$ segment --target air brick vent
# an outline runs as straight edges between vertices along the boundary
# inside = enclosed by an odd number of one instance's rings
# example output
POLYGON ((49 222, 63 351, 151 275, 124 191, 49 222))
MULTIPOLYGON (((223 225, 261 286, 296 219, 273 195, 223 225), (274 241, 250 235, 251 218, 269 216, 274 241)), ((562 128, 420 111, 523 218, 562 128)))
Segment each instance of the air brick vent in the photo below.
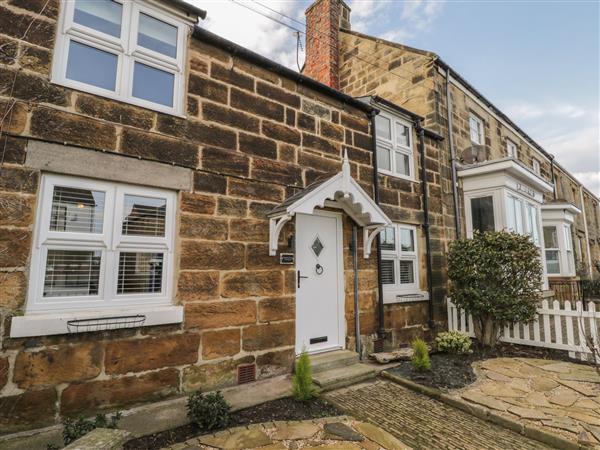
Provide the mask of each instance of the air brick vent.
POLYGON ((256 364, 242 364, 237 367, 237 376, 238 384, 243 384, 252 382, 256 381, 256 364))

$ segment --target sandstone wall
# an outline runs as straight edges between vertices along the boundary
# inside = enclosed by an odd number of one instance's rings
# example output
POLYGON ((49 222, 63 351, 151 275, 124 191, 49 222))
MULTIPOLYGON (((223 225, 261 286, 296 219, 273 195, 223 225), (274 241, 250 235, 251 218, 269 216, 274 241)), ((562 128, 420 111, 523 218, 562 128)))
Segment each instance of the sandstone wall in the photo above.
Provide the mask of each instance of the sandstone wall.
MULTIPOLYGON (((50 84, 49 77, 59 1, 53 0, 38 18, 44 1, 14 0, 0 2, 0 111, 11 111, 0 142, 3 153, 0 180, 0 431, 8 432, 55 422, 62 416, 85 414, 175 396, 194 389, 206 390, 234 384, 237 364, 256 363, 259 378, 289 372, 294 356, 295 287, 293 266, 279 266, 277 258, 268 256, 268 210, 320 176, 341 170, 342 147, 347 147, 353 176, 372 193, 370 122, 365 113, 198 40, 189 41, 186 119, 170 116, 50 84), (17 339, 9 338, 11 317, 23 314, 27 293, 29 263, 40 172, 24 165, 28 142, 39 139, 123 155, 124 166, 131 157, 189 168, 194 171, 194 191, 179 193, 175 303, 185 306, 184 324, 116 331, 17 339), (25 34, 28 23, 35 25, 25 34)), ((360 280, 361 332, 365 338, 376 330, 376 274, 374 253, 369 261, 361 260, 360 280)), ((350 220, 344 219, 348 346, 353 338, 352 276, 349 246, 350 220)), ((281 249, 286 249, 291 223, 281 237, 281 249)))

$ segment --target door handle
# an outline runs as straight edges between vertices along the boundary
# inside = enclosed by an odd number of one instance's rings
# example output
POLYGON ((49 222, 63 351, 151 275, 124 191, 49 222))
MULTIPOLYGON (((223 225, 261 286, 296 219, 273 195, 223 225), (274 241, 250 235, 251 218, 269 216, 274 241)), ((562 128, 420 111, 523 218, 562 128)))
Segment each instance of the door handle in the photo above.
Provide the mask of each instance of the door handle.
POLYGON ((297 288, 300 288, 301 279, 305 279, 310 278, 307 276, 301 276, 301 274, 300 270, 297 270, 297 288))

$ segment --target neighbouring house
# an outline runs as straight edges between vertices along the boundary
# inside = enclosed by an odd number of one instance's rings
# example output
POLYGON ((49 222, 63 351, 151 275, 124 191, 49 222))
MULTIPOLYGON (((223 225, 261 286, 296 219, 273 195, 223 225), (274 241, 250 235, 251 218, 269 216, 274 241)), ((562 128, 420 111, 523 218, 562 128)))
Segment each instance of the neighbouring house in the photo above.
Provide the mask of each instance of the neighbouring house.
MULTIPOLYGON (((557 297, 573 300, 579 298, 576 281, 582 278, 600 279, 600 200, 569 173, 545 150, 435 53, 417 49, 364 34, 351 30, 351 10, 343 0, 318 0, 306 10, 307 28, 306 61, 303 73, 355 97, 376 96, 401 106, 425 118, 423 124, 446 139, 437 153, 427 154, 427 163, 436 169, 435 183, 439 186, 441 203, 434 202, 444 218, 443 231, 445 237, 433 251, 443 280, 447 243, 453 238, 472 235, 473 230, 506 230, 529 234, 540 249, 545 269, 545 289, 552 289, 557 297)), ((377 157, 382 178, 388 176, 388 147, 378 140, 377 157)), ((388 123, 381 122, 375 134, 387 133, 388 123)), ((381 197, 381 208, 387 212, 389 199, 381 197)))
POLYGON ((379 98, 357 99, 288 69, 196 26, 206 12, 181 1, 148 0, 44 2, 11 0, 0 4, 0 344, 0 434, 52 424, 67 416, 84 415, 291 372, 295 355, 303 349, 313 352, 344 348, 368 353, 376 345, 406 343, 434 320, 443 322, 443 241, 450 239, 451 223, 442 214, 442 180, 437 162, 444 147, 441 136, 423 127, 424 118, 379 98), (374 184, 374 140, 390 150, 379 165, 390 174, 374 184), (421 225, 430 218, 424 206, 429 198, 432 226, 429 234, 421 225), (374 123, 383 128, 373 136, 374 123), (387 282, 378 284, 379 272, 387 282))

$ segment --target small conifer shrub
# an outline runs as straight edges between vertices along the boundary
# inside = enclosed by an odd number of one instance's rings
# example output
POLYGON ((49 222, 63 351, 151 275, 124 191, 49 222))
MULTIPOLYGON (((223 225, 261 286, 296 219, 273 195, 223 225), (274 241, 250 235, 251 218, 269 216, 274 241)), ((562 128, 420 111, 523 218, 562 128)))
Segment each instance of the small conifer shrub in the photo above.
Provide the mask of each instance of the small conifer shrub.
POLYGON ((419 372, 427 371, 431 369, 431 364, 429 356, 429 351, 426 343, 421 339, 418 338, 413 341, 411 345, 413 350, 413 355, 411 359, 413 369, 419 372))
POLYGON ((307 401, 316 397, 318 393, 312 381, 312 369, 310 359, 307 352, 303 351, 297 361, 295 367, 295 372, 292 379, 292 394, 294 398, 299 401, 307 401))

